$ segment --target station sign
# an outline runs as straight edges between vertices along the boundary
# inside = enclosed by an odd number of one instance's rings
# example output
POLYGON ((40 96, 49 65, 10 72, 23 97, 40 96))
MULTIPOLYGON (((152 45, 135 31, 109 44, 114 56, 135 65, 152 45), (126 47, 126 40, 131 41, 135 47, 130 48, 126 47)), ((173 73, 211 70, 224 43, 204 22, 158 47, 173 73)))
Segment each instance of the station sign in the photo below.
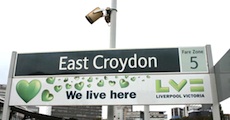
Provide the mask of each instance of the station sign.
POLYGON ((87 51, 65 52, 29 53, 18 53, 16 59, 15 72, 12 81, 11 94, 10 105, 142 105, 147 104, 151 105, 166 104, 208 104, 212 103, 212 98, 210 84, 210 78, 207 64, 206 47, 182 47, 180 48, 139 49, 111 50, 87 51))
POLYGON ((190 47, 188 48, 172 48, 150 49, 136 49, 114 50, 85 51, 63 52, 58 52, 36 53, 22 53, 17 55, 17 61, 16 65, 15 76, 25 76, 48 75, 70 75, 101 74, 114 74, 125 73, 129 74, 140 73, 179 72, 197 72, 208 73, 207 59, 205 47, 190 47))

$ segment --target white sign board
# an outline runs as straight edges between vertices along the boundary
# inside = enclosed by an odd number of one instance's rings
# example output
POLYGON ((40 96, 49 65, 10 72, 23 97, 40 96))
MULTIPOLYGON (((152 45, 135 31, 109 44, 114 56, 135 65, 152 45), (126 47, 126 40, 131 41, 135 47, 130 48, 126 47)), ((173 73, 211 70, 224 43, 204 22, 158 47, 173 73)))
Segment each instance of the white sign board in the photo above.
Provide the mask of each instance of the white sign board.
POLYGON ((12 81, 10 105, 95 105, 139 105, 178 104, 208 104, 212 103, 209 73, 207 63, 206 47, 181 47, 179 48, 137 49, 113 50, 85 51, 63 52, 27 53, 17 54, 15 66, 12 81))
POLYGON ((146 75, 130 75, 108 76, 97 76, 89 77, 85 76, 59 77, 43 77, 33 78, 29 77, 25 78, 14 78, 12 85, 10 101, 10 105, 142 105, 147 104, 147 105, 170 104, 212 104, 212 98, 210 84, 210 78, 209 74, 203 74, 161 75, 152 75, 148 74, 146 75))

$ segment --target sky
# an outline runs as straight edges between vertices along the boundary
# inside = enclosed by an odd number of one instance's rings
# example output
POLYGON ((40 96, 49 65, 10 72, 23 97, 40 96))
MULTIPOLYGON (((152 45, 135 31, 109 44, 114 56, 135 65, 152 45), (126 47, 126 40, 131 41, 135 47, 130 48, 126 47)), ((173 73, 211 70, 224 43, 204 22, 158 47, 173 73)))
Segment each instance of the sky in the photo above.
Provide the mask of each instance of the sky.
MULTIPOLYGON (((30 52, 70 51, 85 50, 94 50, 109 49, 110 27, 102 18, 97 21, 92 25, 85 19, 85 15, 98 6, 103 9, 111 6, 111 0, 19 0, 1 0, 0 3, 0 61, 0 84, 6 84, 7 80, 12 51, 15 51, 19 53, 30 52)), ((116 49, 150 48, 190 47, 199 46, 211 45, 214 65, 226 53, 229 48, 228 42, 230 39, 230 0, 117 0, 117 22, 116 45, 116 49)), ((230 100, 227 100, 221 103, 225 113, 230 113, 229 104, 230 100)), ((156 106, 158 110, 165 110, 156 106)))

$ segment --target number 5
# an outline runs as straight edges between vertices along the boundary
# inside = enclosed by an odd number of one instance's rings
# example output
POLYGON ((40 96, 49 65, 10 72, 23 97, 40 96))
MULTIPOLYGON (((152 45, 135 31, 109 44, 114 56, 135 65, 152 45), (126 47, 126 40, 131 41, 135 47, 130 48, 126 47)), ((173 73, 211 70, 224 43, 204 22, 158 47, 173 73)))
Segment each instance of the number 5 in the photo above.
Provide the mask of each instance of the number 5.
POLYGON ((190 60, 190 62, 195 64, 195 66, 191 66, 190 68, 192 69, 196 69, 198 66, 198 62, 194 59, 198 58, 196 56, 192 56, 190 60))

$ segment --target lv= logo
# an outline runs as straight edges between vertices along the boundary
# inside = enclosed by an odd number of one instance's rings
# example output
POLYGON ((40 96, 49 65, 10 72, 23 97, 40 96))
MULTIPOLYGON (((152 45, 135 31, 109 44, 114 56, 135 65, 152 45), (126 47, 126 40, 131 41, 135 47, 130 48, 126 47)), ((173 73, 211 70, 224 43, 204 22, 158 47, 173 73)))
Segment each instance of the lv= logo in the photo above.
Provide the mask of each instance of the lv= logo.
MULTIPOLYGON (((191 85, 190 88, 190 92, 204 92, 203 79, 189 79, 189 84, 191 85)), ((168 81, 169 85, 173 87, 177 92, 180 92, 186 85, 188 81, 185 79, 182 80, 178 83, 171 79, 171 80, 168 81)), ((170 92, 170 88, 168 87, 163 87, 161 83, 161 80, 157 80, 155 81, 156 83, 156 92, 159 93, 163 93, 170 92)))

